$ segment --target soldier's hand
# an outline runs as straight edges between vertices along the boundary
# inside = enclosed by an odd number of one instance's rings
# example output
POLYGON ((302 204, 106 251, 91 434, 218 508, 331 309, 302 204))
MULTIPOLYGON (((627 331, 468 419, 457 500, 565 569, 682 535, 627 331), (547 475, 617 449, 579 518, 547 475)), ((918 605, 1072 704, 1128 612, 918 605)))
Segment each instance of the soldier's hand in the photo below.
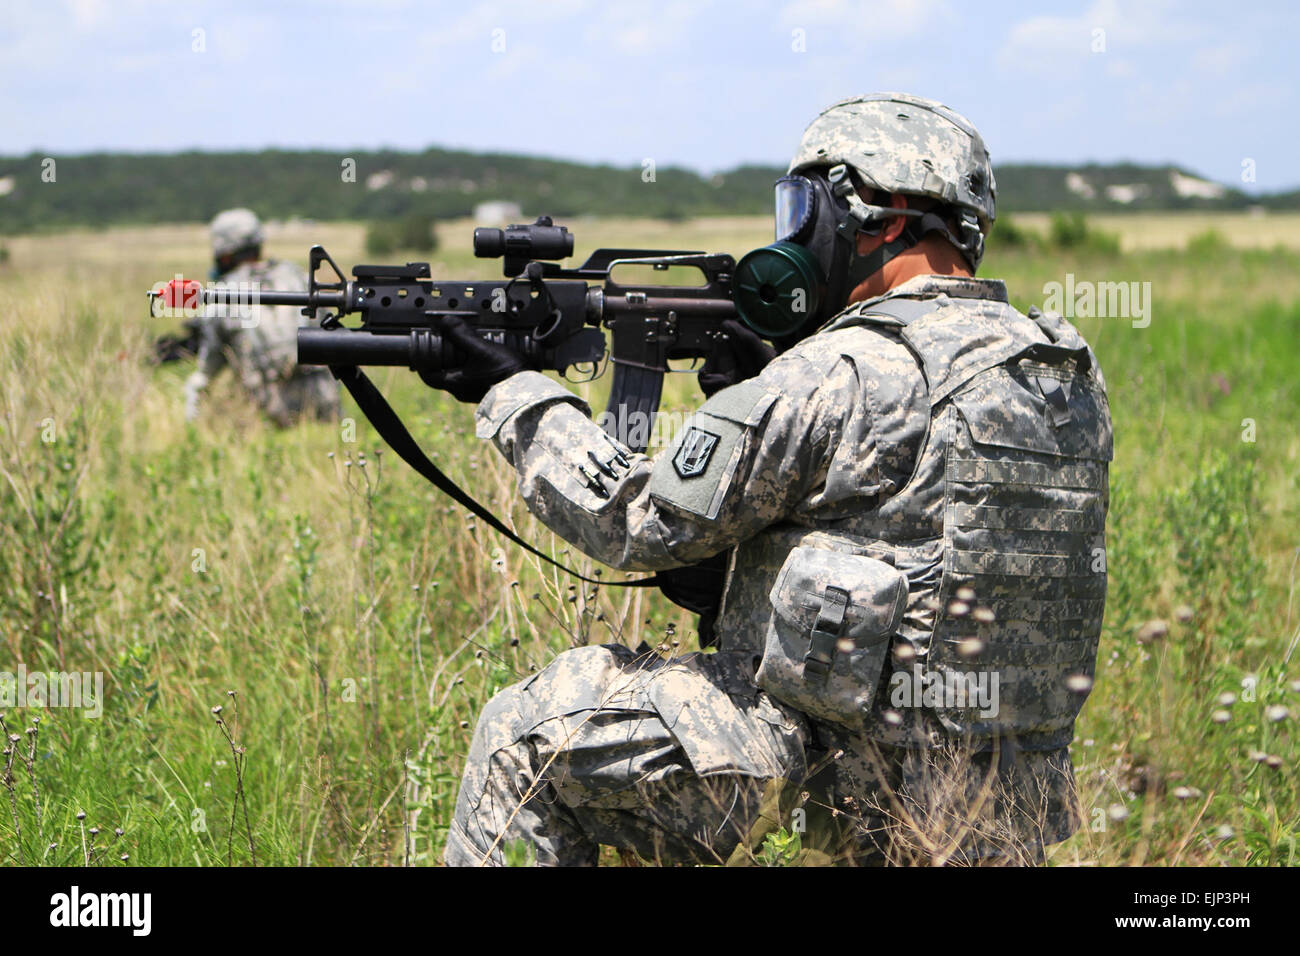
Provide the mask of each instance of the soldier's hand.
POLYGON ((420 372, 421 378, 429 385, 446 391, 462 402, 479 403, 492 386, 526 368, 519 355, 504 346, 487 341, 475 333, 463 319, 455 316, 445 316, 440 318, 438 331, 442 337, 444 354, 455 355, 455 366, 445 370, 420 372))
POLYGON ((711 397, 716 391, 756 376, 775 356, 775 350, 756 333, 736 320, 726 320, 720 327, 726 336, 706 359, 698 375, 699 385, 706 397, 711 397))
POLYGON ((724 552, 687 566, 658 572, 656 576, 660 581, 659 589, 669 600, 699 616, 699 643, 701 647, 710 646, 715 640, 714 626, 721 606, 722 595, 730 553, 724 552))

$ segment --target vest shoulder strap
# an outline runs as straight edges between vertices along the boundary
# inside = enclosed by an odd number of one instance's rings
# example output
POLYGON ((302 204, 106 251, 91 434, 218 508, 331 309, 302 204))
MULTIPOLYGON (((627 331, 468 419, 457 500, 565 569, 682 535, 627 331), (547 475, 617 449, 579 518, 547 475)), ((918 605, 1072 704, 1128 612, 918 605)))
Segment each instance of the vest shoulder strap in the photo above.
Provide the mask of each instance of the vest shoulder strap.
MULTIPOLYGON (((871 325, 886 328, 898 335, 918 359, 929 389, 932 408, 984 371, 1023 358, 1058 367, 1073 361, 1079 372, 1087 372, 1093 364, 1091 351, 1073 327, 1033 308, 1026 317, 1007 306, 994 334, 977 340, 966 326, 948 328, 940 314, 948 310, 931 298, 896 297, 854 307, 844 313, 828 327, 834 329, 871 325)), ((961 299, 947 299, 943 305, 950 308, 961 303, 961 299)))

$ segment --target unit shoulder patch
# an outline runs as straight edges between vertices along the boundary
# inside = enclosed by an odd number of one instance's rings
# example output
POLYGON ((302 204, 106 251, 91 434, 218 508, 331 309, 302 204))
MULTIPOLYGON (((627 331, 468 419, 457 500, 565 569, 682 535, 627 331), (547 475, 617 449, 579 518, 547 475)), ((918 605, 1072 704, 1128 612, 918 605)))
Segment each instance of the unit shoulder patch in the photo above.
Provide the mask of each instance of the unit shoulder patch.
POLYGON ((754 382, 744 382, 720 391, 702 405, 677 435, 670 450, 657 458, 648 485, 651 496, 659 503, 676 510, 709 520, 716 519, 748 447, 747 436, 760 426, 779 395, 754 382))
POLYGON ((679 448, 673 458, 673 467, 680 478, 687 479, 698 477, 704 474, 707 469, 713 453, 718 444, 720 436, 696 426, 690 426, 682 436, 679 448))

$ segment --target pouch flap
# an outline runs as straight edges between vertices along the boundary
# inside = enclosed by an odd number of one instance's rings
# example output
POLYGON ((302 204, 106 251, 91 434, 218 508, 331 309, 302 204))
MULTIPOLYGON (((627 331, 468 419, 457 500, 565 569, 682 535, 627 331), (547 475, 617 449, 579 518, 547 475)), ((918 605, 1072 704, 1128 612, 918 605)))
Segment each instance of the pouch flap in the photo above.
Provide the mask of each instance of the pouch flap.
POLYGON ((828 597, 827 587, 849 596, 844 610, 842 634, 860 647, 876 643, 893 635, 900 624, 907 604, 908 584, 903 574, 889 564, 871 557, 800 546, 792 550, 785 562, 770 593, 770 599, 776 612, 791 625, 803 631, 813 632, 828 597))
POLYGON ((977 377, 968 387, 951 398, 968 425, 973 440, 981 444, 1013 448, 1069 458, 1109 461, 1113 459, 1113 436, 1107 399, 1097 379, 1051 367, 1028 364, 997 368, 977 377))

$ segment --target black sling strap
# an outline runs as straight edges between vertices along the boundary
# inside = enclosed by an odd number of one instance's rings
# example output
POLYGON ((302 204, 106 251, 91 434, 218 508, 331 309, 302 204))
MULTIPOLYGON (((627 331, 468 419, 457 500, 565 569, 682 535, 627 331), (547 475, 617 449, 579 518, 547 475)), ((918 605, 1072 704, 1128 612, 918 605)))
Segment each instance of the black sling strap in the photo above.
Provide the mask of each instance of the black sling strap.
POLYGON ((383 396, 361 369, 355 366, 331 366, 331 372, 345 386, 367 418, 390 447, 412 468, 441 491, 516 544, 560 569, 586 583, 624 587, 658 587, 662 582, 657 575, 626 581, 608 581, 585 576, 562 564, 521 538, 454 482, 427 457, 383 396))

